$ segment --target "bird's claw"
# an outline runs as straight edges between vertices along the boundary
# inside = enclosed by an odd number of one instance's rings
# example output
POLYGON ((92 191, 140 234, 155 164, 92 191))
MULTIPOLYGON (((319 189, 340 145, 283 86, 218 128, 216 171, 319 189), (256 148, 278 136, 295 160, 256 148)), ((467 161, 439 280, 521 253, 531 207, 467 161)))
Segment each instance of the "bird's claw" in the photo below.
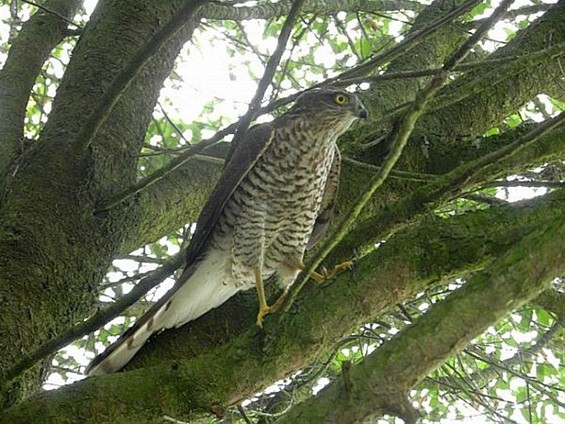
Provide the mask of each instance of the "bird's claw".
POLYGON ((325 267, 321 267, 320 272, 314 272, 311 277, 314 281, 318 283, 322 283, 326 281, 335 278, 339 274, 344 271, 353 269, 354 265, 354 260, 348 260, 336 265, 330 272, 325 267))
POLYGON ((279 308, 280 305, 275 304, 275 305, 262 309, 259 310, 256 321, 257 326, 262 329, 263 327, 263 323, 264 317, 272 313, 276 312, 279 308))

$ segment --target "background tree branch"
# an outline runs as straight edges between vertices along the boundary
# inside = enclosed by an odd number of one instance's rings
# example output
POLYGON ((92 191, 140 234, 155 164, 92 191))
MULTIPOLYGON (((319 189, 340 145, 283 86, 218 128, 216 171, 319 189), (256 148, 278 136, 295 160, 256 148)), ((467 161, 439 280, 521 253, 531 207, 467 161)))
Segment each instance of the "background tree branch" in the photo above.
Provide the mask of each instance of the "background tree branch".
POLYGON ((323 390, 318 397, 306 401, 281 419, 279 423, 312 422, 328 422, 355 423, 372 416, 388 413, 401 417, 407 423, 415 423, 419 416, 407 400, 408 393, 417 383, 451 356, 465 348, 469 342, 507 314, 532 299, 548 287, 553 276, 565 272, 565 221, 558 219, 538 228, 519 242, 482 271, 472 276, 464 287, 451 294, 443 301, 433 306, 411 326, 370 355, 359 365, 348 371, 349 386, 340 378, 323 390), (550 264, 546 259, 551 256, 550 264))
MULTIPOLYGON (((71 142, 85 121, 91 104, 95 104, 111 80, 137 49, 158 30, 154 22, 175 14, 177 8, 172 3, 134 8, 135 14, 124 4, 107 3, 96 11, 86 26, 57 93, 50 116, 41 133, 40 141, 31 147, 17 171, 4 180, 4 195, 0 215, 0 255, 6 263, 0 269, 0 293, 6 313, 0 323, 0 355, 3 359, 0 365, 0 376, 20 358, 22 351, 30 352, 48 340, 51 334, 60 334, 72 322, 78 322, 91 312, 93 304, 86 299, 93 299, 97 290, 93 290, 102 277, 137 212, 131 208, 102 217, 92 216, 96 201, 105 194, 134 181, 137 170, 132 154, 139 149, 162 83, 169 73, 183 41, 190 37, 197 22, 187 25, 144 69, 124 94, 86 155, 75 155, 71 142), (30 311, 43 311, 40 320, 35 319, 34 314, 20 315, 22 304, 30 311), (131 31, 132 37, 122 37, 123 31, 131 31), (105 64, 104 70, 97 69, 100 62, 105 64), (18 337, 23 332, 29 336, 25 338, 18 337), (46 297, 44 286, 50 287, 46 297)), ((7 405, 36 391, 41 382, 41 366, 27 375, 29 383, 13 385, 13 390, 3 393, 7 405)))
MULTIPOLYGON (((2 99, 2 106, 0 110, 0 177, 7 172, 10 163, 17 154, 21 154, 23 149, 23 127, 27 103, 34 83, 44 63, 55 46, 63 40, 68 23, 59 16, 44 11, 40 11, 23 24, 22 28, 13 42, 5 63, 0 72, 0 92, 2 99)), ((71 18, 83 2, 76 0, 50 0, 45 2, 44 6, 67 18, 71 18)))

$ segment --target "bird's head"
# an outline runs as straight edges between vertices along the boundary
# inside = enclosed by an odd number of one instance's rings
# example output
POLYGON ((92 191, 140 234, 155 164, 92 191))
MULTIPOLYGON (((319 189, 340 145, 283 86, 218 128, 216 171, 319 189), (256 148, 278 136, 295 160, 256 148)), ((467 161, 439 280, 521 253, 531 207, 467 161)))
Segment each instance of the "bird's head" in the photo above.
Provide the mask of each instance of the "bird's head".
POLYGON ((327 122, 328 125, 332 125, 342 124, 346 126, 345 131, 355 119, 368 119, 368 113, 356 94, 348 92, 339 88, 328 87, 313 89, 308 91, 299 96, 289 113, 314 115, 322 122, 327 122))

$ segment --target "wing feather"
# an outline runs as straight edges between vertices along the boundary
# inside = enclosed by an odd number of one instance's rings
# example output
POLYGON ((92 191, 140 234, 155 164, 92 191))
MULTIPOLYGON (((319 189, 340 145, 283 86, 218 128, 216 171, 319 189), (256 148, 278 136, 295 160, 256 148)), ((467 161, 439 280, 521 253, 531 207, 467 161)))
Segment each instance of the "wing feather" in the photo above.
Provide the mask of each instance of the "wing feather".
POLYGON ((253 126, 240 141, 233 151, 215 188, 204 206, 197 222, 196 228, 187 251, 187 266, 194 262, 202 253, 214 228, 217 223, 226 204, 235 190, 268 147, 274 138, 274 128, 272 124, 267 123, 253 126))

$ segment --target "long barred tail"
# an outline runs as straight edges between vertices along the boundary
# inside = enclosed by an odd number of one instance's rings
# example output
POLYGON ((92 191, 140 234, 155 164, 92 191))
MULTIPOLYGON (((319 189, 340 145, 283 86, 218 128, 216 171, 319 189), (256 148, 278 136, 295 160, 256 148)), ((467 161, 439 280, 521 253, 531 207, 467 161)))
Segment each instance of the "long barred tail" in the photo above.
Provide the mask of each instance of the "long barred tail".
POLYGON ((233 284, 224 284, 225 256, 218 252, 210 252, 202 259, 185 270, 173 288, 168 292, 145 314, 115 342, 93 360, 86 369, 86 374, 90 376, 108 374, 118 371, 126 365, 148 340, 152 335, 165 329, 179 327, 199 317, 214 308, 222 304, 240 290, 233 284))

